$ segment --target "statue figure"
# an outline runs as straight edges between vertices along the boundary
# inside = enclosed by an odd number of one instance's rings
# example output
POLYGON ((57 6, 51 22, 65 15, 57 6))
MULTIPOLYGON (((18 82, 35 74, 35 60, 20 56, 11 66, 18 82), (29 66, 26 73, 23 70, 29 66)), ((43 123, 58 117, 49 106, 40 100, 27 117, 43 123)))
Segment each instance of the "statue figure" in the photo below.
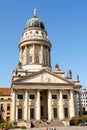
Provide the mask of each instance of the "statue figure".
POLYGON ((77 81, 79 81, 79 75, 77 73, 77 81))
POLYGON ((69 78, 72 79, 72 72, 73 71, 69 70, 69 78))
POLYGON ((66 78, 69 78, 69 74, 67 70, 66 74, 66 78))
POLYGON ((60 70, 58 63, 57 65, 56 63, 55 68, 56 70, 60 70))
POLYGON ((36 9, 34 9, 34 16, 36 16, 36 9))

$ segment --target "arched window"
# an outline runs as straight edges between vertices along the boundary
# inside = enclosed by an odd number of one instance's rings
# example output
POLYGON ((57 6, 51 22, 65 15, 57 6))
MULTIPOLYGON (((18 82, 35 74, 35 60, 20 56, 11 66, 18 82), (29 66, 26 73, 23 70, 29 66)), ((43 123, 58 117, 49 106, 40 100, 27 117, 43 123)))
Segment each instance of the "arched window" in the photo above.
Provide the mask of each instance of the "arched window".
POLYGON ((30 64, 33 62, 33 49, 31 45, 29 48, 29 60, 28 60, 30 64))
POLYGON ((22 62, 23 66, 24 64, 25 60, 24 62, 25 54, 25 48, 23 48, 22 51, 22 62))
POLYGON ((35 59, 35 63, 39 63, 39 55, 36 55, 35 59))
POLYGON ((38 44, 35 48, 35 63, 40 63, 40 46, 38 44))

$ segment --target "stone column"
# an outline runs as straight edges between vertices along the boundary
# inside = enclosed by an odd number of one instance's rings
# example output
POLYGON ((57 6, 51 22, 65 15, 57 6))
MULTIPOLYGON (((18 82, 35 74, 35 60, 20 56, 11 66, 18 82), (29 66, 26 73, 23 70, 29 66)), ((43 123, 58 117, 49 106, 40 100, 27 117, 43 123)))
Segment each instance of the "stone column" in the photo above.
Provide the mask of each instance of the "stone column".
POLYGON ((16 120, 16 90, 13 89, 12 92, 12 101, 11 114, 11 118, 12 122, 15 122, 16 120))
POLYGON ((37 94, 36 107, 36 120, 39 121, 40 119, 40 90, 37 90, 37 94))
POLYGON ((27 122, 28 118, 28 90, 25 90, 25 96, 24 109, 24 120, 26 120, 27 122))
POLYGON ((63 103, 63 99, 62 90, 60 90, 59 93, 60 93, 59 100, 59 105, 58 103, 59 107, 59 119, 62 119, 60 120, 64 119, 64 112, 63 103))
POLYGON ((41 45, 41 62, 42 66, 44 62, 43 59, 43 45, 41 45))
POLYGON ((75 115, 75 114, 74 101, 74 99, 73 90, 70 90, 70 98, 69 102, 70 112, 70 118, 74 117, 75 115))
POLYGON ((34 64, 35 62, 35 45, 33 43, 33 60, 32 58, 34 64))
POLYGON ((50 65, 49 62, 50 64, 49 55, 49 48, 47 48, 47 65, 50 66, 50 65))
POLYGON ((48 90, 48 121, 51 121, 52 119, 52 97, 51 90, 48 90))
POLYGON ((25 64, 29 63, 28 62, 28 51, 27 53, 28 50, 26 45, 25 47, 25 64))
POLYGON ((50 57, 51 53, 51 49, 49 49, 49 65, 51 68, 51 55, 50 57))
POLYGON ((20 48, 20 55, 19 60, 22 64, 22 48, 20 48))

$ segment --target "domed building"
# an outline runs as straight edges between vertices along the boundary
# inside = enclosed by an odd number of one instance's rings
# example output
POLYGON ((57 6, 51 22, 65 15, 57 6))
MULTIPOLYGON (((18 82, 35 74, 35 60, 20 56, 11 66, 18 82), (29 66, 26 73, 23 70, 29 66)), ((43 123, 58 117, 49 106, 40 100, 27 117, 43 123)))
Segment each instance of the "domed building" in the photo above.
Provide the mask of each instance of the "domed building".
POLYGON ((36 10, 34 10, 34 16, 26 22, 24 29, 23 34, 20 40, 19 45, 20 54, 19 59, 19 63, 17 67, 13 72, 11 87, 12 104, 11 107, 11 119, 13 123, 16 122, 20 125, 27 124, 29 122, 41 121, 40 122, 44 120, 51 123, 55 121, 59 121, 63 122, 70 119, 79 113, 77 109, 77 104, 75 99, 75 95, 80 92, 79 91, 81 86, 78 78, 77 77, 77 81, 72 81, 72 72, 70 71, 68 72, 66 77, 64 76, 64 72, 60 70, 58 64, 55 65, 55 69, 56 70, 52 71, 51 64, 51 48, 52 46, 50 41, 48 38, 47 32, 44 24, 36 15, 36 10))

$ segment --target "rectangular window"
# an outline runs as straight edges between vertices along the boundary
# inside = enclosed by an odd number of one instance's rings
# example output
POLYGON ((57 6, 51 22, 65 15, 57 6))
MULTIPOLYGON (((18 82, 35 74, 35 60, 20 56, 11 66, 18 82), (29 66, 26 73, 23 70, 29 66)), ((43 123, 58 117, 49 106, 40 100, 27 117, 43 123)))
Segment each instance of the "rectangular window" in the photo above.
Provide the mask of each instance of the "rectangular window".
POLYGON ((57 95, 52 95, 52 99, 57 99, 57 95))
POLYGON ((30 119, 34 119, 34 109, 32 107, 30 110, 30 119))
POLYGON ((63 95, 63 99, 68 99, 67 95, 63 95))
POLYGON ((7 114, 9 115, 11 113, 8 112, 7 114))
POLYGON ((10 104, 7 104, 7 111, 10 111, 10 104))
POLYGON ((18 97, 18 99, 23 99, 23 95, 21 94, 19 94, 18 97))
POLYGON ((8 100, 11 100, 11 98, 8 98, 8 100))
POLYGON ((68 117, 68 108, 64 108, 64 114, 65 118, 68 117))
POLYGON ((3 104, 1 104, 1 110, 5 109, 3 108, 3 104))
POLYGON ((10 119, 10 117, 8 115, 6 119, 8 122, 10 119))
POLYGON ((29 99, 35 99, 35 95, 29 95, 29 99))
POLYGON ((22 119, 22 109, 18 109, 18 119, 22 119))
POLYGON ((29 63, 33 62, 32 61, 32 56, 29 56, 29 63))
POLYGON ((39 55, 36 54, 35 61, 35 63, 39 63, 39 55))
POLYGON ((53 108, 53 114, 54 118, 57 118, 57 108, 53 108))

